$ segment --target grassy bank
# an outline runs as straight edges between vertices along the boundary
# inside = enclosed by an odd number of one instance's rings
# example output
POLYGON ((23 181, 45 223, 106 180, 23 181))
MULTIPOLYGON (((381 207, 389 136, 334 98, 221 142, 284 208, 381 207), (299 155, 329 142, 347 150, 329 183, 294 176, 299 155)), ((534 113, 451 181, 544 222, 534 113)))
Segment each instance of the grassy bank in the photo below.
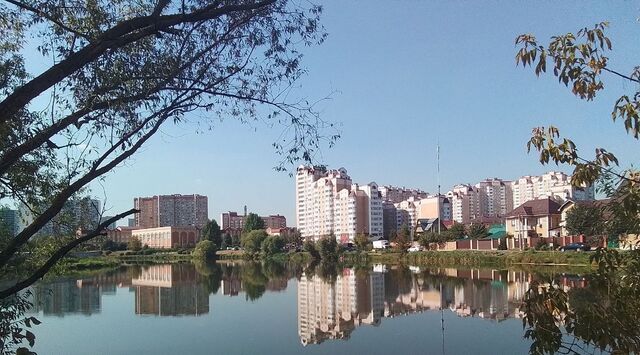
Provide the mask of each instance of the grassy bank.
POLYGON ((564 253, 548 251, 426 251, 403 254, 392 252, 349 253, 344 255, 345 259, 359 262, 393 264, 400 263, 419 266, 459 266, 490 267, 505 267, 517 265, 557 265, 590 266, 589 253, 571 252, 564 253))

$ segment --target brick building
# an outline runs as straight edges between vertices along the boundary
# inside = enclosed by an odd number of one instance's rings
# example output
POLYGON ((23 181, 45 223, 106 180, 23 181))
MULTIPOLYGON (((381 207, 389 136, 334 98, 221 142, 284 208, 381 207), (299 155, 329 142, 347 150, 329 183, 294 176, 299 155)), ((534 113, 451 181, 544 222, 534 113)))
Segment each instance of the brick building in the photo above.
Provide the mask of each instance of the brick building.
POLYGON ((177 227, 182 227, 193 226, 201 229, 208 221, 208 201, 207 196, 197 195, 199 194, 187 195, 173 194, 175 195, 161 195, 150 197, 140 197, 134 199, 134 207, 141 211, 135 214, 135 226, 140 228, 177 227))

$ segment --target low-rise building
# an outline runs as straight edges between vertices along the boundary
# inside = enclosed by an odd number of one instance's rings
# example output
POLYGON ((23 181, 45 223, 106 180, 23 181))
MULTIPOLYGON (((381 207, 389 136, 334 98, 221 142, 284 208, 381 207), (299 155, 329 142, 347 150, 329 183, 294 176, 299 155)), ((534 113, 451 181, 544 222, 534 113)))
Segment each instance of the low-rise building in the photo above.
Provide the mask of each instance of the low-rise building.
POLYGON ((526 245, 531 246, 528 242, 528 238, 546 238, 559 236, 560 232, 559 228, 561 216, 560 209, 560 204, 553 199, 549 198, 528 201, 522 204, 507 214, 506 219, 506 231, 508 235, 513 235, 516 241, 521 241, 526 245))
POLYGON ((141 229, 136 229, 131 232, 131 236, 139 239, 142 245, 147 245, 151 248, 163 249, 195 247, 198 240, 198 236, 199 232, 197 228, 193 227, 177 227, 167 226, 169 227, 164 227, 141 229))
POLYGON ((132 235, 132 231, 140 228, 136 227, 118 226, 118 227, 111 229, 107 229, 107 238, 112 241, 118 243, 128 243, 132 235))

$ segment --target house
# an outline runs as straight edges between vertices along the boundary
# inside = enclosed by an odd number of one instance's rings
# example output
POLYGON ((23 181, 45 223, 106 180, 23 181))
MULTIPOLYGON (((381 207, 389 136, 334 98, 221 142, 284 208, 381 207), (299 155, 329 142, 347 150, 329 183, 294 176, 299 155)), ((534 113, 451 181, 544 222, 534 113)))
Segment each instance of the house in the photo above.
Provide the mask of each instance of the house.
POLYGON ((426 218, 424 219, 417 219, 415 233, 432 232, 436 232, 448 230, 445 225, 439 218, 426 218), (440 225, 440 230, 438 229, 438 225, 440 225))
POLYGON ((506 215, 506 233, 513 236, 516 241, 525 243, 522 246, 531 246, 529 238, 546 238, 559 236, 559 230, 561 215, 560 210, 561 204, 550 198, 531 200, 524 203, 517 207, 506 215))

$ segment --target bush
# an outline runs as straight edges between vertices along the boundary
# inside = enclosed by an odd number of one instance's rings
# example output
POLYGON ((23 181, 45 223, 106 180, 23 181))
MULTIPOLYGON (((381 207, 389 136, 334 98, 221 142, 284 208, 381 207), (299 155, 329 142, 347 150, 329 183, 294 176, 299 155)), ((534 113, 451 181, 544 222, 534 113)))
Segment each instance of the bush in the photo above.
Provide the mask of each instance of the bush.
POLYGON ((284 246, 285 242, 283 237, 279 236, 269 236, 263 240, 261 244, 261 251, 264 256, 270 256, 283 251, 284 246))
POLYGON ((209 240, 201 240, 196 246, 194 250, 193 255, 195 258, 203 260, 212 259, 216 258, 217 247, 215 243, 209 240))
POLYGON ((136 237, 131 237, 128 244, 128 249, 133 251, 137 251, 142 249, 142 244, 140 240, 136 237))

